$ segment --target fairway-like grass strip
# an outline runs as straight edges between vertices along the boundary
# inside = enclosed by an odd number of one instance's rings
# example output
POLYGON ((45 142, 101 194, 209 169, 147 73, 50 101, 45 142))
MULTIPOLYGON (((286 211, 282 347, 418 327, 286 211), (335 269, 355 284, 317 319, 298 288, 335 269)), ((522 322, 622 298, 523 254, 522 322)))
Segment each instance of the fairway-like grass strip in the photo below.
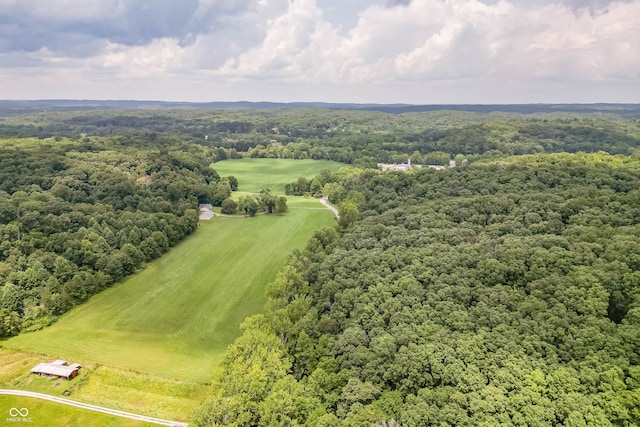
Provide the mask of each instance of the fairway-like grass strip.
MULTIPOLYGON (((0 386, 58 395, 69 392, 72 398, 94 404, 162 418, 186 420, 206 396, 212 371, 222 357, 227 346, 239 333, 239 325, 246 316, 261 311, 265 303, 264 286, 275 278, 292 249, 303 247, 316 229, 336 224, 333 215, 314 198, 288 197, 289 212, 285 214, 226 218, 217 217, 207 222, 201 222, 198 230, 160 259, 149 264, 145 270, 93 297, 86 304, 74 308, 50 328, 3 341, 2 346, 35 352, 43 355, 0 349, 0 386), (29 369, 41 361, 58 358, 83 363, 79 378, 69 382, 48 379, 29 374, 29 369)), ((342 164, 331 165, 310 161, 314 169, 307 174, 298 168, 290 169, 292 160, 287 160, 289 170, 279 173, 280 187, 272 186, 275 191, 302 176, 312 177, 325 167, 336 171, 342 164)), ((92 422, 80 417, 63 418, 61 425, 119 425, 108 421, 92 422)), ((255 192, 265 187, 260 176, 247 177, 236 171, 232 173, 242 182, 255 181, 255 192)))
POLYGON ((327 169, 334 173, 346 165, 335 161, 321 160, 266 159, 258 158, 244 158, 238 159, 226 160, 214 163, 212 167, 221 176, 228 176, 233 175, 239 179, 239 191, 250 192, 258 192, 266 187, 276 193, 284 194, 285 184, 296 182, 301 176, 310 180, 323 169, 327 169))
POLYGON ((334 225, 335 221, 329 210, 290 209, 285 215, 262 215, 251 218, 218 218, 202 222, 195 233, 139 273, 93 297, 86 303, 73 309, 52 326, 37 332, 20 335, 4 342, 5 347, 43 353, 55 358, 89 361, 167 378, 205 383, 210 380, 212 371, 228 346, 239 333, 239 325, 246 316, 262 311, 265 301, 264 286, 275 278, 292 249, 303 247, 317 228, 334 225))

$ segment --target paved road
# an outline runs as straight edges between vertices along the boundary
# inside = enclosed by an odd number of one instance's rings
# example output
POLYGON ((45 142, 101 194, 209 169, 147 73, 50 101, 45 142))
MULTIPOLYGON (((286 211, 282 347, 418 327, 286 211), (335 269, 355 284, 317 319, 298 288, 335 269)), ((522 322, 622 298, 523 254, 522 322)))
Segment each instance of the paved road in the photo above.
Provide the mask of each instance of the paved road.
POLYGON ((320 202, 334 213, 337 219, 339 219, 339 214, 337 209, 329 204, 328 199, 327 197, 323 197, 319 199, 320 202))
POLYGON ((176 427, 186 427, 188 423, 167 420, 151 417, 121 411, 98 406, 75 401, 55 396, 39 393, 27 391, 17 390, 0 389, 0 395, 9 395, 31 397, 68 405, 94 411, 101 412, 107 414, 160 425, 176 427))

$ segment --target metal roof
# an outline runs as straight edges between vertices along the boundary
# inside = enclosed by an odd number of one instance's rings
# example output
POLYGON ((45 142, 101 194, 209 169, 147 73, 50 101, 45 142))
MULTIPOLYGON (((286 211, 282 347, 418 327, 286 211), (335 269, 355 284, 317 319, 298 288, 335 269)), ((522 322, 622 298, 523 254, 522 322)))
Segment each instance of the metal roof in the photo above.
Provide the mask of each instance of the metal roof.
POLYGON ((31 369, 31 373, 50 375, 61 377, 70 377, 74 371, 78 371, 79 367, 73 366, 64 366, 59 364, 49 363, 41 363, 31 369))
POLYGON ((209 210, 202 210, 199 216, 199 219, 202 220, 208 220, 215 216, 214 212, 213 212, 209 210))

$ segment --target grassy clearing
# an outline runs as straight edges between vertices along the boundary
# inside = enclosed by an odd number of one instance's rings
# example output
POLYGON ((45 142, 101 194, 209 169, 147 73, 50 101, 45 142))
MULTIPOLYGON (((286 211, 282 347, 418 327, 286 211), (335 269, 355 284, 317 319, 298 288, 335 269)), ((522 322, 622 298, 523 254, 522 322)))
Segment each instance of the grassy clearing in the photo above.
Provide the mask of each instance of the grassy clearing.
POLYGON ((7 388, 7 381, 12 380, 30 369, 38 363, 42 361, 40 356, 34 354, 30 354, 14 351, 0 350, 0 384, 7 388))
POLYGON ((321 160, 264 159, 245 158, 221 161, 211 165, 221 176, 233 175, 239 179, 239 191, 250 192, 258 192, 267 187, 274 192, 284 194, 285 184, 294 182, 301 177, 311 179, 323 169, 328 169, 335 173, 346 164, 333 161, 321 160))
POLYGON ((85 402, 135 413, 180 421, 184 421, 189 419, 194 410, 198 408, 208 392, 207 386, 161 378, 149 375, 102 366, 91 373, 88 382, 72 395, 72 398, 85 402))
POLYGON ((43 330, 15 337, 4 342, 4 347, 46 354, 59 359, 87 361, 172 379, 204 383, 210 379, 211 373, 227 347, 239 333, 239 325, 246 316, 260 311, 265 303, 264 286, 274 278, 293 248, 302 248, 316 229, 334 224, 334 218, 328 210, 292 209, 285 215, 261 215, 254 218, 218 218, 202 223, 195 233, 160 259, 149 264, 145 270, 93 297, 86 303, 73 309, 52 326, 43 330))
MULTIPOLYGON (((302 196, 286 196, 287 200, 287 204, 288 208, 293 209, 312 209, 314 210, 323 209, 327 210, 327 208, 319 202, 317 198, 302 196)), ((231 194, 231 198, 237 201, 243 196, 245 196, 248 194, 241 192, 235 192, 231 194)), ((233 216, 240 218, 246 217, 243 211, 237 211, 233 216)), ((221 214, 221 208, 214 206, 212 210, 217 214, 221 214)), ((254 195, 254 197, 258 198, 258 195, 254 195)), ((262 213, 258 214, 262 216, 262 213)))
POLYGON ((287 197, 287 204, 289 208, 296 209, 326 209, 326 207, 321 204, 317 199, 310 197, 285 196, 287 197))
MULTIPOLYGON (((227 347, 239 334, 239 325, 245 317, 262 310, 265 301, 264 286, 274 278, 292 249, 303 247, 316 229, 335 224, 335 217, 314 198, 288 197, 289 212, 284 215, 260 215, 254 218, 218 218, 202 223, 195 233, 160 259, 149 264, 146 269, 92 298, 85 304, 75 308, 48 329, 0 341, 0 387, 20 389, 65 396, 84 402, 167 419, 188 420, 208 392, 207 382, 227 347), (53 380, 29 374, 29 370, 38 363, 60 357, 83 365, 79 376, 72 381, 53 380)), ((46 425, 144 425, 136 422, 122 424, 124 420, 91 413, 80 409, 59 412, 57 404, 36 401, 32 408, 44 419, 49 419, 47 414, 60 413, 60 419, 46 425)), ((307 175, 298 167, 269 177, 281 180, 279 185, 270 185, 276 191, 301 176, 313 176, 323 168, 338 169, 341 165, 334 162, 312 162, 313 168, 307 175)), ((264 187, 258 165, 266 159, 246 159, 258 161, 245 172, 238 170, 232 172, 242 182, 254 182, 256 192, 264 187)), ((301 166, 306 161, 274 161, 281 164, 301 166)), ((6 405, 18 404, 7 398, 6 405)), ((37 425, 39 418, 30 425, 37 425)))
POLYGON ((56 403, 28 397, 10 396, 0 395, 0 422, 6 422, 6 425, 19 425, 38 426, 57 427, 80 426, 153 426, 157 425, 109 415, 56 403), (9 415, 10 408, 27 408, 29 412, 26 421, 21 418, 15 422, 9 415))

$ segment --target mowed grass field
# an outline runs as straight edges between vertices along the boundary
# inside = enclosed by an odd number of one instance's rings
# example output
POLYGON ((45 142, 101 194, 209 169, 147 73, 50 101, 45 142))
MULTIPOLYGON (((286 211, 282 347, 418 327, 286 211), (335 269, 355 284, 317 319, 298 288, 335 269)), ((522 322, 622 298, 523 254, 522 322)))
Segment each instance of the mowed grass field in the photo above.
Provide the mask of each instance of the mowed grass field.
POLYGON ((0 395, 0 423, 7 422, 3 425, 57 427, 82 426, 102 426, 106 427, 113 426, 126 426, 137 427, 158 425, 144 422, 131 420, 126 418, 113 416, 38 399, 26 397, 0 395), (29 414, 24 418, 19 416, 15 418, 9 415, 11 408, 21 409, 26 408, 29 414))
POLYGON ((328 169, 332 172, 336 172, 342 167, 347 165, 335 161, 319 160, 266 159, 258 158, 245 158, 220 161, 213 164, 212 168, 221 176, 234 175, 239 181, 238 191, 247 192, 258 192, 263 189, 268 188, 274 192, 284 194, 284 188, 286 184, 296 182, 301 176, 310 180, 323 169, 328 169))
POLYGON ((265 301, 264 286, 275 278, 292 249, 303 247, 316 229, 336 223, 331 211, 320 209, 307 209, 314 203, 321 208, 318 201, 290 199, 289 212, 284 215, 259 215, 253 218, 217 218, 202 222, 196 232, 161 258, 151 263, 141 272, 91 298, 88 302, 71 310, 55 324, 43 330, 18 336, 2 342, 2 347, 33 352, 71 361, 91 362, 175 380, 202 383, 209 381, 213 369, 220 360, 226 348, 239 334, 239 325, 246 316, 262 311, 265 301))

